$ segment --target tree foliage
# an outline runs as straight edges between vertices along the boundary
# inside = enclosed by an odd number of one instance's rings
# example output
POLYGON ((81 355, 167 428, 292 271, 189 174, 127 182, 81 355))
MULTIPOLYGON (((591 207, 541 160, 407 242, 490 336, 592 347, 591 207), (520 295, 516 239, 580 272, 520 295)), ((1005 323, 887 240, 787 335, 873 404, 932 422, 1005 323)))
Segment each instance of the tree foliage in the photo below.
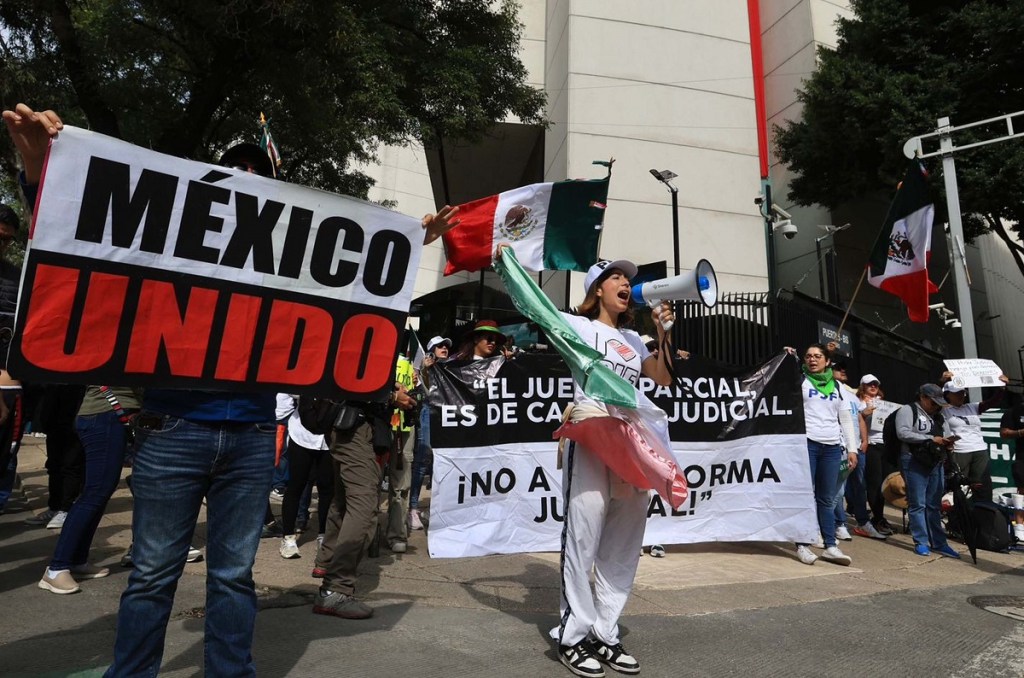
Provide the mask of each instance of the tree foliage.
MULTIPOLYGON (((66 121, 177 156, 209 160, 236 140, 257 141, 259 112, 266 112, 290 181, 364 197, 371 180, 352 168, 354 162, 369 160, 378 146, 430 139, 435 135, 471 139, 510 114, 530 123, 541 121, 544 95, 525 84, 526 71, 519 58, 520 25, 515 1, 495 3, 466 0, 69 0, 0 0, 0 95, 4 108, 20 101, 58 111, 66 121)), ((14 163, 9 142, 3 160, 9 178, 14 163)))
MULTIPOLYGON (((832 208, 880 190, 890 194, 906 169, 902 146, 907 139, 935 130, 937 119, 947 115, 956 126, 1024 110, 1024 0, 851 0, 854 19, 839 19, 837 49, 818 49, 819 66, 798 96, 804 106, 802 119, 775 131, 779 158, 798 174, 791 186, 790 198, 801 205, 820 204, 832 208)), ((1024 140, 1020 138, 956 154, 959 194, 968 240, 991 229, 1005 239, 1024 275, 1024 250, 1006 231, 1000 220, 1009 221, 1019 236, 1024 219, 1024 140)), ((959 146, 1006 129, 1004 124, 956 134, 955 143, 959 146)), ((935 177, 941 177, 941 163, 927 162, 935 177)), ((1024 131, 1024 116, 1019 118, 1016 131, 1024 131)), ((944 198, 937 195, 937 208, 944 208, 944 198)), ((941 187, 941 180, 931 182, 937 192, 941 187)))

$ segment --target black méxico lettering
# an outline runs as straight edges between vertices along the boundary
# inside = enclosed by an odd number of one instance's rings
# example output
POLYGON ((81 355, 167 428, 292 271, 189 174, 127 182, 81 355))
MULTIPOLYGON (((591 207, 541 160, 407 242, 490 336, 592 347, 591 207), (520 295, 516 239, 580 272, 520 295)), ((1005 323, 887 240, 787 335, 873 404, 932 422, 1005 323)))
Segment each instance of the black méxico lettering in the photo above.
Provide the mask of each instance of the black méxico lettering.
POLYGON ((283 203, 267 200, 260 210, 258 196, 235 192, 236 226, 221 260, 220 264, 240 269, 244 267, 251 251, 253 260, 253 269, 257 272, 274 275, 273 231, 285 207, 283 203))
POLYGON ((324 219, 319 226, 310 262, 310 274, 316 282, 329 287, 343 287, 353 282, 359 269, 356 262, 336 258, 336 251, 340 232, 345 231, 341 246, 343 250, 359 254, 363 251, 364 235, 362 228, 355 222, 347 218, 335 216, 324 219))
POLYGON ((135 191, 131 192, 129 165, 98 157, 92 157, 89 164, 75 238, 81 241, 97 243, 102 242, 108 211, 110 215, 112 244, 117 247, 131 247, 144 214, 145 222, 140 248, 143 251, 160 254, 164 251, 178 180, 176 176, 145 169, 141 173, 135 191))
POLYGON ((364 287, 370 292, 379 296, 393 296, 401 290, 404 283, 411 252, 411 245, 408 239, 400 233, 383 229, 372 236, 368 250, 366 264, 363 277, 364 287))
POLYGON ((189 181, 175 247, 174 256, 214 264, 218 262, 219 250, 204 245, 206 231, 221 232, 224 220, 211 214, 212 203, 228 204, 231 197, 231 190, 196 181, 189 181))

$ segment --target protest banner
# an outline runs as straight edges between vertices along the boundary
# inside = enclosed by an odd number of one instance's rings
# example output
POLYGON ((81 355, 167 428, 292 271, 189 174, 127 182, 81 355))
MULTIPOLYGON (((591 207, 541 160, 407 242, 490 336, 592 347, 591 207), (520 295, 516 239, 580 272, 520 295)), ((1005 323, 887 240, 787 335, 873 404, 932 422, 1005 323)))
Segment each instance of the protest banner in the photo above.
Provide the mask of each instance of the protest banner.
POLYGON ((953 374, 952 383, 959 388, 989 387, 1000 387, 1002 383, 999 378, 1003 373, 1002 369, 992 360, 984 359, 949 359, 943 361, 948 371, 953 374))
MULTIPOLYGON (((557 551, 564 514, 561 471, 556 468, 557 442, 550 439, 573 395, 573 379, 557 355, 525 354, 508 361, 501 357, 467 363, 450 363, 434 367, 430 379, 431 435, 434 459, 428 542, 431 557, 461 557, 500 553, 557 551)), ((652 494, 644 543, 691 543, 711 541, 816 541, 818 528, 811 483, 797 368, 790 357, 781 355, 754 370, 729 370, 694 359, 676 363, 678 382, 674 387, 661 387, 642 377, 639 388, 668 414, 674 454, 687 479, 691 495, 676 511, 660 495, 652 494)))
POLYGON ((273 390, 373 400, 383 398, 391 387, 393 364, 410 302, 423 239, 419 221, 365 202, 221 167, 171 157, 90 132, 67 126, 51 144, 37 201, 17 313, 17 330, 10 354, 10 371, 26 381, 178 387, 226 390, 273 390))

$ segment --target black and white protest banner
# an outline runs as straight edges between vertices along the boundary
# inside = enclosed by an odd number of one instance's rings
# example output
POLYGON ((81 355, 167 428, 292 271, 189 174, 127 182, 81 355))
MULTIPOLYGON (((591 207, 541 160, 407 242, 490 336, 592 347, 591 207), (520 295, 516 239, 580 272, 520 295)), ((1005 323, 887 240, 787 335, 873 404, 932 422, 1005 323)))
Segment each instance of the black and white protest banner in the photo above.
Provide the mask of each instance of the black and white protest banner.
POLYGON ((10 370, 25 380, 242 390, 275 390, 371 399, 382 398, 391 385, 393 366, 411 298, 423 238, 419 221, 365 202, 225 168, 174 158, 80 129, 65 127, 50 149, 38 195, 17 315, 17 332, 11 349, 10 370))
MULTIPOLYGON (((432 557, 457 557, 535 551, 557 551, 564 512, 560 471, 556 469, 556 442, 550 439, 573 395, 573 381, 559 356, 525 354, 507 362, 501 357, 464 364, 438 365, 431 377, 431 439, 434 455, 428 546, 432 557)), ((697 359, 676 362, 677 385, 661 388, 648 379, 641 379, 641 390, 668 414, 675 458, 686 476, 691 498, 676 511, 658 495, 652 495, 644 543, 691 543, 713 541, 816 541, 818 529, 811 483, 797 367, 792 357, 781 355, 752 371, 717 367, 697 359)))

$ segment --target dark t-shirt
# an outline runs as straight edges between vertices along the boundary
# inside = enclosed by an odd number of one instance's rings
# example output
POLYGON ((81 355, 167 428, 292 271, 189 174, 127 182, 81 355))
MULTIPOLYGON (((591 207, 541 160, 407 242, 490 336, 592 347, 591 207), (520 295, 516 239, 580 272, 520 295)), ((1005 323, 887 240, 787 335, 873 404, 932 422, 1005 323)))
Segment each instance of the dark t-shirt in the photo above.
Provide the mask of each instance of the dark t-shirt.
MULTIPOLYGON (((1015 406, 1005 412, 1002 417, 1000 424, 1000 428, 1007 428, 1015 430, 1024 429, 1024 403, 1015 406)), ((1015 444, 1015 461, 1018 463, 1024 463, 1024 438, 1011 439, 1015 444)))

